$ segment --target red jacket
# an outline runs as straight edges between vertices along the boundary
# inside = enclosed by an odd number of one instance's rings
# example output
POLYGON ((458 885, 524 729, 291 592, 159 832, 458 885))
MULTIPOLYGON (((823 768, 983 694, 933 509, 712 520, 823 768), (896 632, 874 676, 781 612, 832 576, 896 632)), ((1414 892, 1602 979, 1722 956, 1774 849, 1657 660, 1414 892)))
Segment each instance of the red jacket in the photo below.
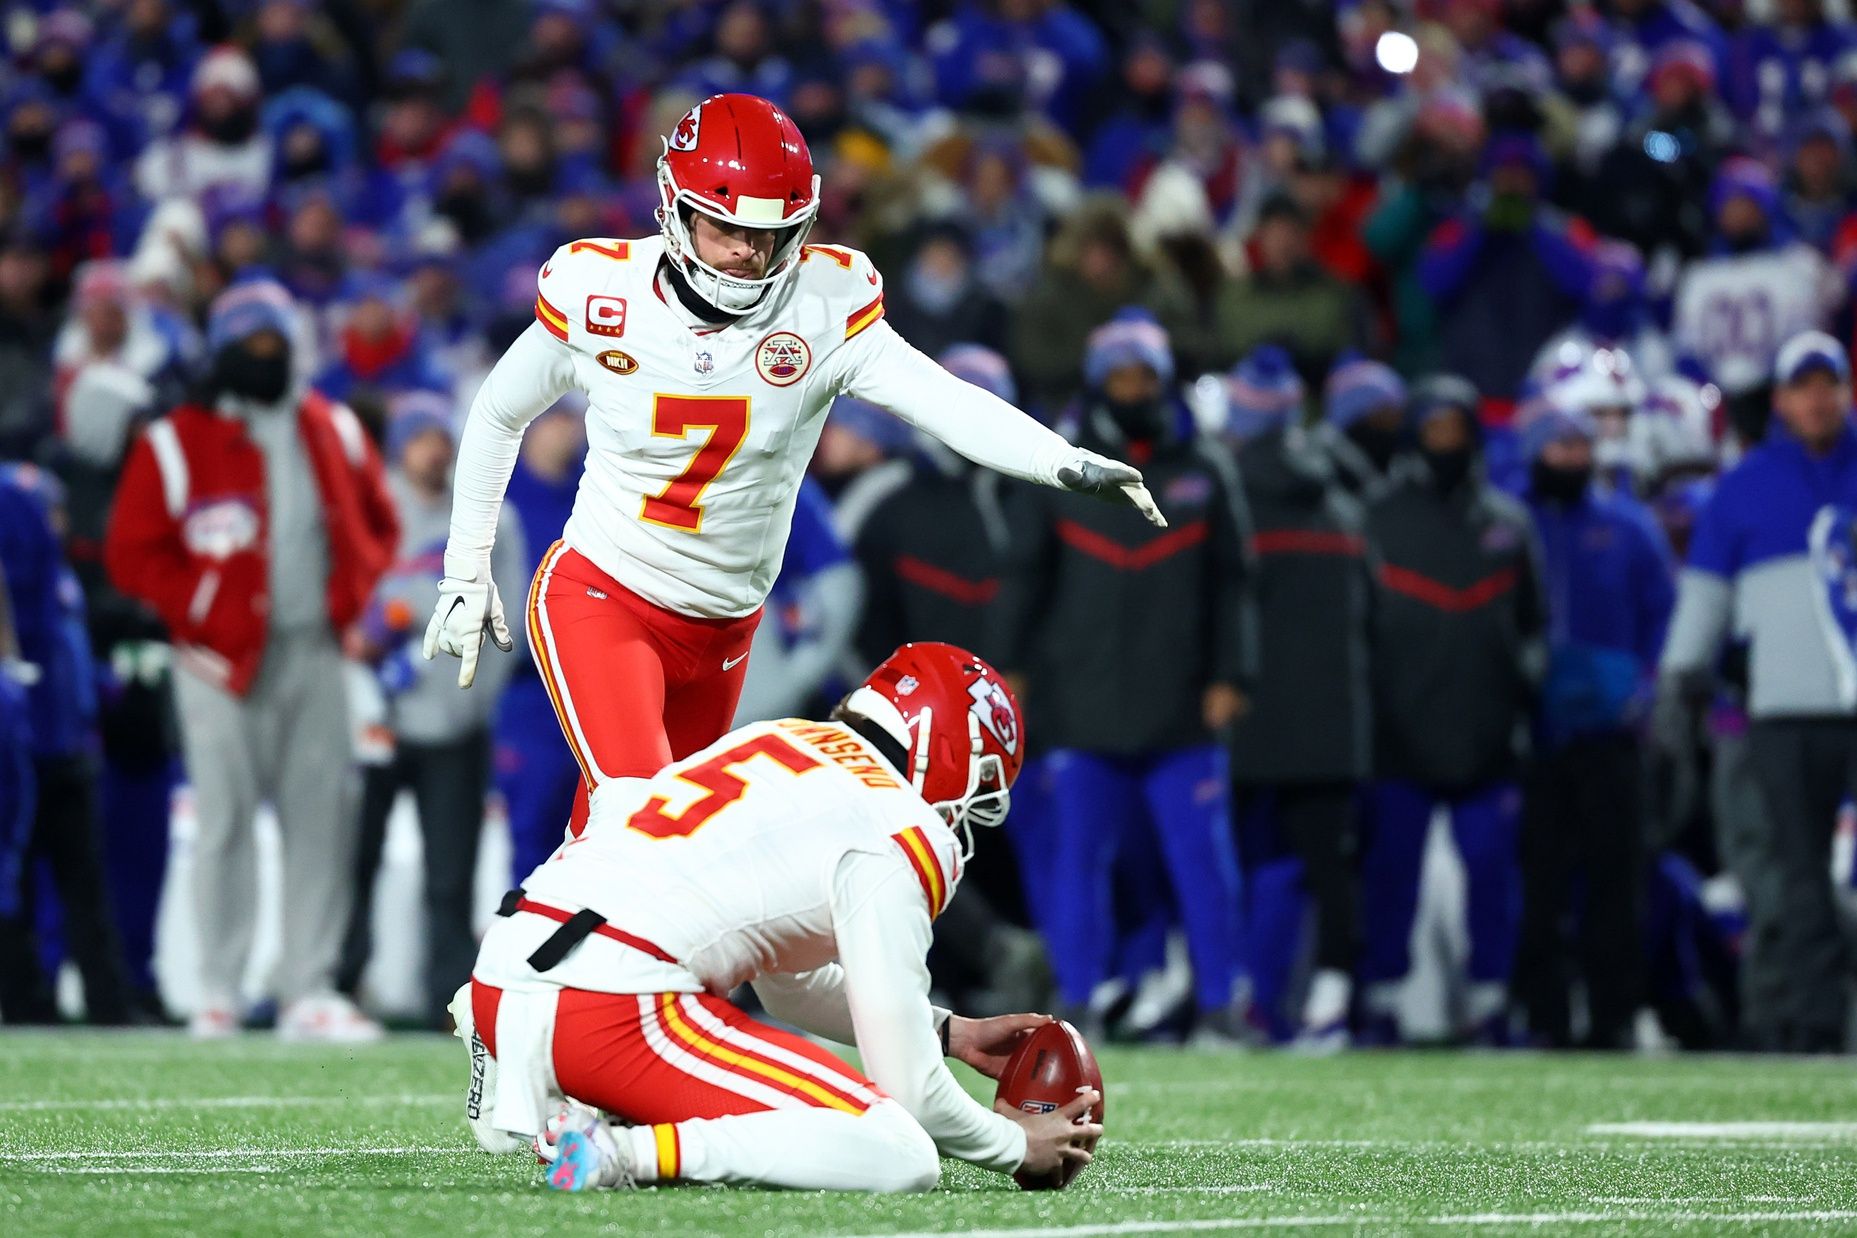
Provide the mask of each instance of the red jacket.
MULTIPOLYGON (((104 564, 118 588, 154 607, 168 628, 180 659, 194 672, 242 696, 257 674, 267 638, 269 548, 264 457, 241 421, 198 405, 184 405, 149 426, 133 445, 119 485, 106 537, 104 564)), ((321 497, 329 554, 327 605, 330 624, 338 634, 357 617, 398 545, 398 527, 380 456, 351 410, 312 390, 297 410, 298 427, 321 497)))

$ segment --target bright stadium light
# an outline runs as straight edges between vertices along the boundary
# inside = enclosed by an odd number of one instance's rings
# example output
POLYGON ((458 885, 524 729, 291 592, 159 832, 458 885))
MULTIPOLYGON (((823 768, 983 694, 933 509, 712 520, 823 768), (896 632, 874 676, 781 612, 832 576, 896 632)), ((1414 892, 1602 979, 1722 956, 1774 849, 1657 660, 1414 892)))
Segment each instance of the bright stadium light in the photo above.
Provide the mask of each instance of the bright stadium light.
POLYGON ((1378 64, 1385 72, 1402 75, 1412 72, 1418 62, 1419 50, 1416 41, 1408 34, 1397 31, 1387 31, 1380 36, 1375 47, 1375 56, 1378 64))

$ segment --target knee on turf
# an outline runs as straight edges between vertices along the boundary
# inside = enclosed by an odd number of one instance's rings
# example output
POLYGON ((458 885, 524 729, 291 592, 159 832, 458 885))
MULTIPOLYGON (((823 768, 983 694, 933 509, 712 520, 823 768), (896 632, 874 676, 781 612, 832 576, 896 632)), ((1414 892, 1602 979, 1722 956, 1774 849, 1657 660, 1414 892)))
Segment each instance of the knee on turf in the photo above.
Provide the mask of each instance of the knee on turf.
POLYGON ((881 1147, 882 1153, 873 1169, 873 1179, 868 1188, 875 1191, 897 1193, 930 1191, 939 1184, 940 1157, 933 1140, 916 1120, 896 1101, 887 1098, 867 1110, 859 1121, 869 1125, 868 1133, 874 1149, 881 1147))

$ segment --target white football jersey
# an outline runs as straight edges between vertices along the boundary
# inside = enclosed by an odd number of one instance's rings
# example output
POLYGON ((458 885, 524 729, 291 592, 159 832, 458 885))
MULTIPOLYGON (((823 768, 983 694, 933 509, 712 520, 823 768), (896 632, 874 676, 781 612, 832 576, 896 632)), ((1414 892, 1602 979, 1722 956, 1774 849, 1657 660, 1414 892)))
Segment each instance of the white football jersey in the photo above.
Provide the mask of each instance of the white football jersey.
POLYGON ((828 246, 805 246, 798 268, 752 315, 698 331, 667 285, 659 286, 660 238, 636 240, 583 240, 561 247, 540 271, 536 319, 572 350, 576 384, 588 394, 588 463, 564 539, 614 578, 652 601, 683 613, 744 615, 761 604, 779 568, 801 476, 814 451, 830 403, 846 383, 846 366, 834 355, 883 318, 883 290, 878 272, 860 252, 828 246))
POLYGON ((729 619, 750 614, 763 603, 782 562, 798 488, 834 397, 843 392, 879 404, 983 466, 1049 486, 1086 454, 1006 402, 955 377, 908 344, 883 319, 882 281, 864 254, 831 246, 806 246, 796 271, 751 314, 712 328, 698 321, 659 280, 663 242, 650 240, 581 240, 562 247, 541 270, 535 323, 511 345, 481 386, 460 437, 446 575, 469 580, 487 563, 498 512, 526 425, 570 389, 589 395, 587 466, 563 538, 604 572, 650 602, 682 614, 729 619))
POLYGON ((832 906, 842 859, 854 852, 884 857, 909 878, 898 885, 923 903, 894 909, 921 924, 941 913, 962 875, 957 839, 942 819, 863 739, 839 724, 788 719, 745 726, 648 779, 618 779, 601 784, 594 794, 586 831, 565 844, 522 883, 527 898, 560 914, 592 908, 629 941, 604 932, 589 937, 557 966, 537 974, 526 960, 560 925, 540 912, 499 918, 484 941, 475 975, 507 989, 561 986, 604 992, 728 991, 759 976, 807 973, 839 958, 832 906))

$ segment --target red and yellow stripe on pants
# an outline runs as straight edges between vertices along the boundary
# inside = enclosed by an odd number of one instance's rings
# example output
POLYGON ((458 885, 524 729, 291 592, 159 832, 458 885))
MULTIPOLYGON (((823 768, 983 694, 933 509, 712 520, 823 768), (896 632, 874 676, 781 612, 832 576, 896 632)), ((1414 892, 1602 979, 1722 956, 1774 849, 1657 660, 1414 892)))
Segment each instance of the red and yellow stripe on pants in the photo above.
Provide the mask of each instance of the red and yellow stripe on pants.
POLYGON ((883 1098, 883 1093, 848 1063, 800 1036, 759 1023, 726 1000, 706 994, 612 994, 566 989, 557 998, 553 1051, 555 1076, 563 1093, 652 1130, 660 1179, 679 1178, 682 1152, 674 1125, 681 1121, 787 1109, 827 1109, 858 1117, 883 1098))
POLYGON ((527 633, 530 650, 570 748, 589 788, 598 784, 603 776, 597 775, 588 755, 588 744, 577 714, 573 709, 566 682, 560 671, 554 633, 545 621, 545 596, 556 564, 568 551, 564 543, 557 541, 545 552, 532 581, 526 612, 527 633))

